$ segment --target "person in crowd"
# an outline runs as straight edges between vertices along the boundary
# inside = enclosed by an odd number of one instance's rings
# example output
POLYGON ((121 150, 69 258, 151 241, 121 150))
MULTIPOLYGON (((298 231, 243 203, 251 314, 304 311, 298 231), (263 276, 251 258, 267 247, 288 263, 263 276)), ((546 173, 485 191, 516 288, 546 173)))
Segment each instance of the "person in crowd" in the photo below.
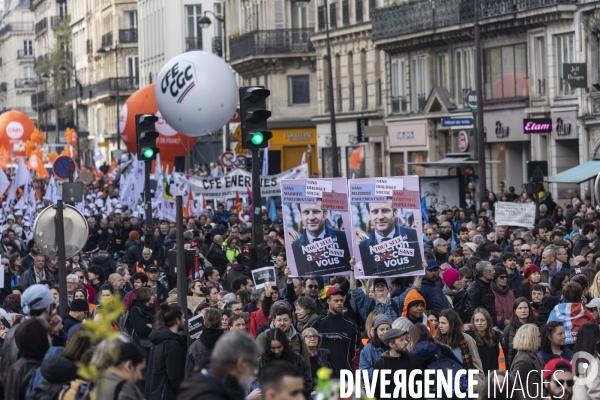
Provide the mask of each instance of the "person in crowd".
POLYGON ((309 353, 311 372, 312 372, 313 386, 317 383, 317 371, 321 368, 330 368, 333 372, 332 376, 337 376, 338 374, 334 367, 330 351, 321 347, 322 341, 322 337, 316 329, 308 327, 302 332, 302 336, 309 353))
POLYGON ((439 319, 440 313, 436 311, 427 311, 427 316, 428 320, 433 326, 436 330, 439 323, 439 319))
POLYGON ((520 297, 515 300, 512 309, 511 318, 509 324, 505 327, 502 342, 503 349, 506 357, 506 361, 507 369, 509 369, 516 352, 513 344, 516 333, 521 326, 525 324, 537 324, 537 318, 534 313, 529 302, 526 298, 520 297))
POLYGON ((407 319, 412 324, 422 323, 428 327, 433 334, 436 330, 432 323, 428 320, 426 312, 426 305, 425 301, 417 289, 411 289, 407 294, 404 301, 404 306, 401 317, 407 319))
POLYGON ((184 312, 179 306, 164 303, 160 305, 160 309, 156 316, 155 330, 150 333, 149 338, 153 345, 148 358, 146 377, 145 396, 146 400, 154 400, 170 398, 176 398, 179 392, 179 388, 184 377, 186 348, 186 338, 178 334, 184 327, 186 320, 184 312))
POLYGON ((301 333, 318 317, 316 310, 316 305, 315 300, 310 297, 306 296, 302 296, 297 299, 295 303, 296 327, 298 332, 301 333))
POLYGON ((129 232, 128 238, 125 244, 124 248, 126 252, 127 266, 128 264, 129 271, 135 271, 136 264, 142 265, 144 261, 142 253, 143 253, 142 247, 140 243, 140 234, 136 230, 132 230, 134 231, 129 232))
POLYGON ((530 374, 530 371, 543 371, 545 362, 537 353, 541 339, 541 335, 537 326, 531 323, 527 323, 519 327, 514 337, 513 347, 517 352, 511 363, 510 368, 510 373, 519 373, 528 399, 542 399, 543 395, 541 374, 530 374))
POLYGON ((110 275, 108 279, 108 283, 112 286, 113 294, 117 295, 122 301, 127 293, 124 289, 125 282, 123 276, 117 273, 115 273, 110 275))
POLYGON ((471 323, 471 330, 465 332, 475 340, 485 376, 487 376, 492 371, 498 370, 501 366, 505 368, 505 358, 504 353, 500 344, 502 336, 501 333, 493 329, 493 323, 491 315, 484 308, 477 308, 474 313, 471 323))
POLYGON ((553 275, 550 281, 550 288, 551 294, 562 300, 562 291, 565 286, 569 283, 569 274, 565 271, 559 271, 553 275))
POLYGON ((542 331, 541 349, 537 354, 547 363, 554 359, 565 359, 571 362, 572 356, 571 350, 565 347, 565 341, 566 339, 565 330, 562 322, 557 321, 553 321, 546 324, 543 333, 542 331))
POLYGON ((55 274, 52 273, 46 265, 46 257, 41 254, 36 254, 35 256, 33 265, 26 271, 25 271, 21 277, 20 283, 25 289, 34 284, 39 283, 43 280, 49 280, 55 283, 58 283, 55 274))
POLYGON ((369 378, 372 378, 373 366, 385 351, 390 350, 383 342, 383 338, 386 332, 392 328, 392 324, 386 315, 380 315, 375 318, 370 337, 371 338, 368 344, 361 350, 360 357, 359 369, 368 371, 369 378))
POLYGON ((583 325, 588 322, 596 323, 595 319, 592 315, 582 303, 583 289, 579 283, 572 282, 563 287, 563 294, 564 302, 556 305, 550 314, 548 322, 556 321, 563 322, 566 336, 565 345, 572 348, 575 343, 579 329, 583 325))
POLYGON ((147 286, 153 290, 155 298, 156 298, 157 304, 161 304, 167 300, 169 295, 167 289, 159 280, 159 270, 158 266, 154 265, 150 265, 146 268, 146 272, 148 279, 147 286))
POLYGON ((426 263, 425 274, 423 277, 421 285, 419 290, 427 305, 429 310, 442 311, 449 308, 449 303, 442 290, 442 288, 439 283, 440 268, 435 260, 427 260, 426 263))
POLYGON ((145 351, 134 343, 128 342, 121 342, 115 350, 115 356, 110 359, 106 373, 102 375, 98 383, 94 387, 94 393, 97 399, 140 400, 144 400, 144 395, 136 384, 143 379, 143 371, 146 365, 145 351))
POLYGON ((541 271, 539 267, 533 264, 524 269, 524 274, 525 278, 518 292, 520 297, 524 297, 531 301, 531 291, 533 286, 540 283, 542 279, 541 271))
MULTIPOLYGON (((452 267, 445 270, 442 274, 442 281, 444 282, 443 293, 446 297, 450 306, 453 306, 453 300, 456 295, 462 288, 462 284, 460 274, 458 270, 452 267)), ((430 311, 435 311, 433 310, 427 310, 430 311)))
POLYGON ((550 291, 547 287, 541 284, 535 284, 531 289, 531 301, 530 303, 537 316, 542 305, 542 301, 546 294, 546 290, 550 291))
POLYGON ((497 321, 497 325, 500 329, 504 329, 509 324, 512 313, 512 309, 515 299, 514 291, 508 286, 508 275, 507 270, 501 267, 494 268, 494 278, 491 284, 494 295, 495 308, 497 321))
MULTIPOLYGON (((575 381, 573 378, 573 366, 568 360, 560 359, 553 359, 544 366, 543 374, 544 382, 544 388, 546 392, 546 395, 549 400, 572 400, 574 397, 574 391, 575 381)), ((577 398, 586 398, 577 396, 577 398)))
POLYGON ((258 360, 258 372, 259 376, 273 361, 285 361, 294 365, 301 371, 304 379, 304 387, 303 392, 306 400, 310 400, 313 386, 312 377, 310 367, 300 355, 293 350, 285 333, 279 327, 268 331, 265 336, 264 343, 263 354, 258 360))
POLYGON ((580 357, 576 360, 574 365, 577 379, 577 383, 573 390, 573 397, 577 399, 594 399, 600 397, 600 381, 593 371, 600 371, 600 356, 598 352, 598 344, 600 341, 600 327, 595 323, 585 323, 580 328, 574 348, 574 353, 587 354, 589 357, 580 357))
MULTIPOLYGON (((185 376, 189 377, 196 374, 200 371, 200 366, 204 364, 204 359, 210 359, 213 350, 217 342, 225 332, 221 327, 221 312, 212 308, 204 309, 204 329, 203 329, 199 340, 194 341, 188 350, 187 353, 185 369, 185 376)), ((229 325, 229 318, 228 320, 228 327, 229 325)))
POLYGON ((410 348, 410 353, 416 357, 419 363, 419 369, 427 369, 429 365, 431 365, 439 352, 445 357, 446 357, 460 365, 463 362, 457 358, 449 347, 435 340, 427 327, 422 324, 414 324, 409 329, 409 341, 411 349, 410 348))
POLYGON ((149 336, 152 331, 152 329, 156 313, 154 305, 155 306, 156 300, 152 289, 145 287, 140 287, 136 292, 136 297, 133 301, 129 310, 130 315, 129 320, 135 333, 133 340, 148 352, 151 345, 151 343, 149 336))
POLYGON ((278 361, 274 361, 263 371, 260 377, 260 385, 265 400, 300 400, 304 399, 303 393, 304 385, 302 371, 292 364, 278 361))
POLYGON ((467 297, 464 310, 467 320, 471 320, 475 309, 479 307, 486 309, 491 316, 494 324, 497 325, 495 298, 491 285, 494 275, 494 269, 491 263, 487 261, 480 261, 476 267, 477 274, 474 282, 469 287, 467 290, 467 297))
POLYGON ((244 331, 247 331, 247 325, 245 316, 237 314, 234 313, 229 319, 228 324, 228 330, 233 331, 240 330, 244 331))
POLYGON ((141 272, 137 272, 132 275, 131 280, 133 284, 133 290, 127 293, 123 299, 123 308, 124 312, 129 311, 132 303, 136 298, 138 290, 142 287, 146 287, 148 282, 148 277, 145 273, 141 272))
POLYGON ((88 316, 89 312, 89 303, 84 299, 74 299, 70 305, 70 310, 68 314, 63 318, 63 331, 67 334, 73 325, 79 324, 88 316))

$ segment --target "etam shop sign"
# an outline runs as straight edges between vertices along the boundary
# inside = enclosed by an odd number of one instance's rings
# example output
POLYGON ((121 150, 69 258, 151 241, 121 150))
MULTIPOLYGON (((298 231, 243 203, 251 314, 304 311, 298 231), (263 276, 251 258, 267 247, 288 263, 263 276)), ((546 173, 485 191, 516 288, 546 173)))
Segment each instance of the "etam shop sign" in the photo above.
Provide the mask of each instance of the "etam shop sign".
POLYGON ((571 134, 571 130, 572 128, 571 123, 565 123, 562 118, 559 117, 554 124, 551 118, 523 119, 523 129, 525 134, 543 134, 552 133, 554 129, 558 136, 567 136, 571 134))

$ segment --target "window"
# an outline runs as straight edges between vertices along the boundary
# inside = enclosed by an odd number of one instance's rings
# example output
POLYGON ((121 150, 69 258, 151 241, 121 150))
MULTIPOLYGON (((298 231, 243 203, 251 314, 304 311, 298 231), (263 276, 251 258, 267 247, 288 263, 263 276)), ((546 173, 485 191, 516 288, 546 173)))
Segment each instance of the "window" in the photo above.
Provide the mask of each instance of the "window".
POLYGON ((34 77, 34 70, 33 66, 27 66, 25 67, 24 68, 24 79, 33 79, 34 77))
POLYGON ((457 50, 455 53, 455 64, 456 86, 456 104, 463 104, 467 94, 470 91, 475 87, 473 69, 473 48, 463 48, 457 50))
POLYGON ((307 13, 308 7, 302 7, 296 4, 298 3, 293 3, 291 7, 292 7, 292 28, 295 29, 305 28, 308 26, 307 19, 307 13))
POLYGON ((330 23, 330 28, 337 28, 337 18, 336 3, 332 3, 331 5, 330 3, 330 11, 329 15, 330 23))
POLYGON ((65 19, 67 16, 68 15, 67 10, 67 3, 66 1, 64 2, 60 2, 58 3, 59 11, 59 15, 61 19, 65 19))
MULTIPOLYGON (((222 37, 222 22, 218 20, 215 18, 213 22, 214 24, 214 35, 217 37, 222 37)), ((214 12, 220 19, 222 16, 222 7, 221 3, 214 3, 214 12)))
POLYGON ((393 59, 391 63, 392 103, 392 108, 393 112, 407 112, 406 93, 406 63, 404 59, 393 59))
POLYGON ((353 53, 349 52, 347 56, 347 74, 349 83, 348 84, 350 93, 349 94, 349 110, 353 111, 355 107, 355 103, 354 70, 354 62, 353 53))
POLYGON ((137 11, 127 11, 129 12, 125 12, 125 29, 136 29, 137 27, 137 11))
POLYGON ((450 83, 449 58, 447 53, 441 53, 443 54, 438 54, 437 59, 437 82, 438 86, 443 87, 450 91, 450 83))
POLYGON ((363 22, 363 0, 355 0, 355 14, 356 22, 359 23, 363 22))
POLYGON ((428 59, 428 55, 422 55, 411 58, 411 104, 413 112, 421 112, 425 104, 430 88, 429 70, 428 59))
POLYGON ((290 76, 289 81, 290 105, 306 105, 310 104, 309 75, 302 75, 300 76, 290 76))
POLYGON ((197 20, 202 16, 202 12, 201 5, 186 5, 187 23, 187 38, 202 38, 202 33, 201 28, 198 27, 197 20))
POLYGON ((139 61, 138 56, 128 56, 126 59, 126 64, 127 76, 131 78, 137 78, 139 74, 139 61))
POLYGON ((349 5, 348 0, 342 0, 342 21, 344 26, 347 25, 349 25, 350 21, 349 16, 349 5))
POLYGON ((319 31, 321 31, 325 30, 325 7, 323 6, 319 6, 318 9, 318 27, 319 31))
POLYGON ((32 56, 33 54, 33 49, 32 40, 24 40, 23 45, 23 52, 24 56, 32 56))
POLYGON ((546 96, 546 91, 545 60, 544 37, 539 37, 534 38, 534 56, 535 72, 537 95, 540 96, 546 96))
POLYGON ((575 90, 571 88, 567 81, 562 78, 563 70, 563 63, 570 63, 574 62, 574 33, 554 36, 554 42, 556 58, 557 78, 557 89, 558 96, 572 95, 575 94, 575 90))
POLYGON ((526 44, 519 44, 519 45, 499 47, 484 50, 484 57, 485 99, 497 99, 521 97, 525 97, 529 96, 529 80, 527 74, 526 44))

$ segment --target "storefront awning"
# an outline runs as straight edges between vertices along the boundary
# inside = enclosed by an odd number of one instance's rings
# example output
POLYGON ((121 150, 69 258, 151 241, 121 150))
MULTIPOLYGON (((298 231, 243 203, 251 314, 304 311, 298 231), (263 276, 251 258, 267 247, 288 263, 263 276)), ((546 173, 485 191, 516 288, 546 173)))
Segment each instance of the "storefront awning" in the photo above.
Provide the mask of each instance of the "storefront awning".
POLYGON ((592 160, 585 163, 569 169, 555 175, 549 178, 547 182, 550 183, 573 183, 578 184, 593 178, 600 172, 600 160, 592 160))
MULTIPOLYGON (((408 162, 407 164, 411 165, 415 165, 427 167, 440 166, 451 166, 469 164, 478 164, 478 160, 473 160, 467 157, 447 157, 439 161, 421 162, 408 162)), ((492 164, 499 163, 499 161, 491 160, 486 160, 486 164, 492 164)))

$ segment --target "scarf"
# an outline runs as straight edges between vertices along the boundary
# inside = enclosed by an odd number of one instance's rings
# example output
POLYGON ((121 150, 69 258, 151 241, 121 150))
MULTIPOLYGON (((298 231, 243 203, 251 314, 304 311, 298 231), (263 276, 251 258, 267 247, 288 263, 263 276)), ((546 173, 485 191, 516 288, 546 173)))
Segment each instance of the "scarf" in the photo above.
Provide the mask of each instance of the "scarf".
POLYGON ((323 367, 324 366, 322 362, 319 350, 317 348, 317 351, 313 354, 309 353, 309 357, 311 360, 315 360, 319 366, 319 367, 323 367))
POLYGON ((473 362, 472 357, 469 350, 468 342, 463 338, 460 343, 459 348, 461 352, 462 357, 462 361, 464 365, 467 370, 471 370, 475 368, 473 362))
POLYGON ((505 288, 505 289, 500 288, 496 283, 492 282, 491 284, 492 284, 493 291, 503 296, 507 294, 511 288, 510 287, 508 284, 505 288))
POLYGON ((314 314, 308 314, 303 318, 298 318, 297 326, 297 330, 301 333, 316 316, 315 312, 314 314))

